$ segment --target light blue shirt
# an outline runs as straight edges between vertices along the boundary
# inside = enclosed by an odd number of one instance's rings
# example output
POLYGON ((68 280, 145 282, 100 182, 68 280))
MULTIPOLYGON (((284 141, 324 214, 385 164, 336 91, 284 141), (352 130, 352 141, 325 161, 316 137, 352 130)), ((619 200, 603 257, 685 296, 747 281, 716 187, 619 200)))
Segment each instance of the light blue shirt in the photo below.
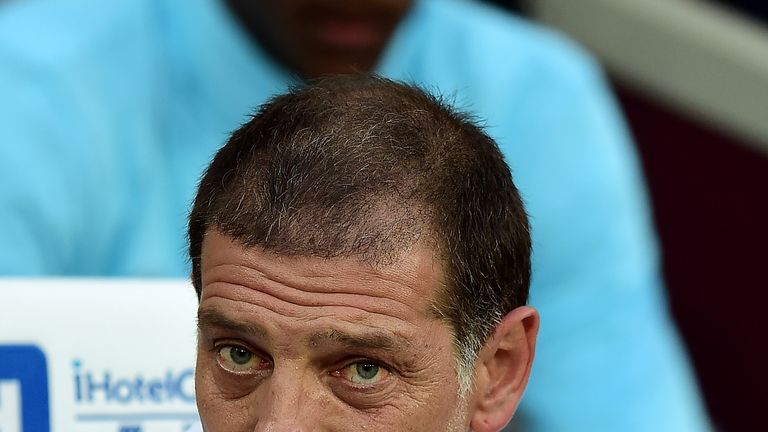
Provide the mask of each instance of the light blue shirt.
MULTIPOLYGON (((377 70, 385 76, 421 83, 481 117, 505 153, 531 216, 534 240, 534 275, 531 303, 541 311, 542 325, 533 377, 519 413, 522 424, 530 431, 703 431, 709 429, 684 353, 665 306, 656 245, 638 164, 629 136, 595 62, 561 36, 477 4, 460 1, 419 1, 394 37, 377 70)), ((189 270, 185 252, 185 221, 198 177, 214 152, 257 105, 296 80, 249 41, 221 3, 210 0, 72 0, 65 2, 16 2, 0 7, 0 228, 0 275, 38 275, 185 276, 189 270)))

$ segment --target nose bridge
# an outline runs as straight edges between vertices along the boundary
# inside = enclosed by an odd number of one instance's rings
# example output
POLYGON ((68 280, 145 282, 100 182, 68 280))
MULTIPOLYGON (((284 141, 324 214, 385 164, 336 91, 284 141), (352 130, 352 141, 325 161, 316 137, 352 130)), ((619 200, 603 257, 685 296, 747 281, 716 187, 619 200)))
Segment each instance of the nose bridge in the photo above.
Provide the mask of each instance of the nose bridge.
POLYGON ((276 367, 265 386, 262 387, 263 393, 258 401, 259 422, 253 432, 306 432, 317 430, 318 422, 313 417, 321 415, 313 404, 316 399, 313 395, 318 391, 316 381, 309 371, 297 364, 285 364, 280 367, 276 367))

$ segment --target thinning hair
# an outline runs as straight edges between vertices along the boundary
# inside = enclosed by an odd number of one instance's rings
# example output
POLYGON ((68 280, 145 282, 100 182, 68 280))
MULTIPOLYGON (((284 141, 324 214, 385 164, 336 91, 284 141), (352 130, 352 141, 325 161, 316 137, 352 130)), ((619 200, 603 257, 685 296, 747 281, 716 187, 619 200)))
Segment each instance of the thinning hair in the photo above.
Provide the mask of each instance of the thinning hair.
POLYGON ((260 247, 278 254, 324 257, 352 257, 375 266, 393 262, 418 241, 430 245, 443 268, 444 280, 433 301, 433 313, 451 324, 463 389, 468 387, 475 356, 504 315, 527 301, 530 278, 531 241, 527 217, 520 197, 497 145, 471 118, 419 88, 377 77, 361 75, 318 79, 271 99, 221 148, 202 177, 189 220, 189 250, 194 288, 201 295, 201 251, 204 234, 213 228, 250 247, 260 247))

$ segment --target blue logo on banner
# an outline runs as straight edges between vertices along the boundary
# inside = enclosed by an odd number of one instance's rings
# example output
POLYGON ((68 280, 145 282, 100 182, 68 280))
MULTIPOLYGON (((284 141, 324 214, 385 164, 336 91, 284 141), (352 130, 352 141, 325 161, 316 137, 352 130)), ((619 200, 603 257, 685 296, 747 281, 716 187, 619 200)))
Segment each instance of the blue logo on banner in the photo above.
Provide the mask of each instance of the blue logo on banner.
POLYGON ((49 432, 50 428, 49 413, 48 377, 46 359, 44 354, 38 347, 31 345, 6 345, 0 347, 0 381, 16 381, 20 384, 22 429, 26 432, 49 432))
POLYGON ((163 377, 146 377, 140 374, 133 376, 117 376, 112 372, 108 370, 97 372, 84 369, 83 362, 78 359, 73 361, 75 398, 78 403, 88 403, 101 402, 121 404, 146 403, 161 404, 169 403, 177 400, 189 404, 193 404, 195 400, 194 391, 194 370, 191 368, 176 372, 171 370, 167 371, 163 377))

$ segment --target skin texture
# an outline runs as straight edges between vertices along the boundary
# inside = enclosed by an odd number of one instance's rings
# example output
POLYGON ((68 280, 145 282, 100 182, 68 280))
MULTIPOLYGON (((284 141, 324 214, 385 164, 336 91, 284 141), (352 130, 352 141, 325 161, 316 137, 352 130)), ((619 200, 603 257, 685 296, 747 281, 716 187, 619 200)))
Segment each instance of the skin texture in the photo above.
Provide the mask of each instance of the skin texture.
POLYGON ((412 0, 230 0, 226 0, 227 4, 248 32, 279 60, 305 77, 316 77, 321 75, 368 71, 374 68, 394 31, 411 6, 412 0))
POLYGON ((531 307, 518 308, 506 317, 480 353, 474 375, 477 386, 464 398, 459 397, 451 328, 430 313, 430 305, 442 278, 441 267, 427 247, 414 246, 397 263, 377 270, 352 258, 329 259, 279 256, 257 248, 246 248, 217 231, 208 231, 203 244, 202 263, 203 287, 199 310, 199 340, 196 382, 198 407, 206 432, 283 431, 459 431, 474 430, 479 432, 499 430, 511 419, 528 378, 539 317, 531 307))

